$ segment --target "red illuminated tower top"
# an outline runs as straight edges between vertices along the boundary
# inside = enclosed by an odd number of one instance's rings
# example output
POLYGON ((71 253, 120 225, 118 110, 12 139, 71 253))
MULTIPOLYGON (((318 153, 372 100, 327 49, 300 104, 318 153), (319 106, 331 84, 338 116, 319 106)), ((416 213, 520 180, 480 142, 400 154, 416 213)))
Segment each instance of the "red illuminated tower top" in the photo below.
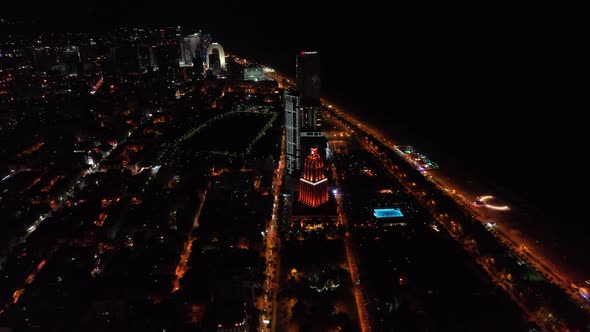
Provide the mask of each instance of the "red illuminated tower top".
POLYGON ((324 171, 323 166, 323 161, 321 157, 318 153, 316 148, 311 148, 311 154, 305 159, 302 177, 302 179, 312 182, 316 182, 325 179, 324 171))
POLYGON ((310 153, 305 160, 303 171, 300 181, 299 201, 304 204, 314 207, 318 206, 328 201, 328 186, 327 179, 324 173, 324 166, 323 161, 316 148, 312 148, 310 153))

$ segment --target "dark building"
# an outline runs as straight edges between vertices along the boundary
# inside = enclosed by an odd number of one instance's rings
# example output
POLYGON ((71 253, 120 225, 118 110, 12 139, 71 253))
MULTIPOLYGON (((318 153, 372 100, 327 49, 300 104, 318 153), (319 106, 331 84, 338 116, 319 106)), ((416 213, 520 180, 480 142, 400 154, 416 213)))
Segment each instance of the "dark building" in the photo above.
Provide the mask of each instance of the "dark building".
POLYGON ((158 68, 156 57, 156 48, 154 45, 146 44, 137 45, 138 60, 140 69, 144 72, 152 70, 157 70, 158 68))
POLYGON ((178 44, 170 42, 158 46, 156 50, 156 59, 159 69, 167 73, 173 73, 178 72, 179 66, 180 50, 178 44))
POLYGON ((161 36, 162 40, 164 43, 169 42, 179 43, 180 40, 182 36, 182 31, 180 26, 173 26, 171 27, 165 27, 165 28, 161 30, 161 36))
POLYGON ((302 130, 308 131, 312 131, 317 129, 318 119, 318 107, 312 106, 301 106, 301 126, 302 130))
POLYGON ((63 65, 64 69, 65 69, 64 74, 68 76, 77 76, 79 71, 80 63, 81 62, 79 48, 76 46, 67 46, 61 50, 59 60, 58 62, 63 65))
POLYGON ((81 61, 80 51, 78 46, 65 46, 63 47, 34 47, 32 50, 32 63, 36 72, 39 73, 55 72, 67 76, 77 76, 80 71, 81 61))
POLYGON ((207 55, 207 50, 212 42, 212 35, 208 33, 202 33, 201 36, 201 49, 200 47, 201 53, 201 59, 206 59, 207 55))
POLYGON ((302 106, 320 106, 320 59, 317 51, 301 51, 296 58, 296 63, 297 69, 296 74, 297 84, 300 94, 302 106))
POLYGON ((209 68, 207 69, 211 69, 214 72, 219 72, 221 69, 221 65, 219 52, 218 52, 215 50, 210 54, 208 56, 208 60, 209 68))
POLYGON ((311 148, 317 148, 319 153, 323 158, 327 157, 325 153, 327 142, 321 129, 321 119, 319 118, 320 110, 320 61, 319 54, 315 51, 308 52, 303 51, 297 55, 297 81, 299 92, 299 103, 298 108, 300 119, 300 150, 307 151, 311 148))
POLYGON ((33 59, 33 63, 35 71, 39 73, 43 72, 47 72, 51 70, 51 67, 57 63, 57 59, 58 57, 57 53, 54 49, 47 47, 34 47, 32 50, 33 59))
POLYGON ((90 41, 80 45, 79 48, 80 59, 81 65, 80 64, 82 74, 91 74, 96 72, 98 60, 99 56, 106 54, 106 49, 103 45, 99 46, 95 41, 91 39, 90 41))
POLYGON ((94 62, 96 59, 100 54, 100 50, 98 45, 93 41, 88 42, 90 43, 84 44, 79 46, 80 55, 80 59, 82 63, 94 62))
POLYGON ((137 73, 139 70, 139 65, 138 56, 136 48, 130 45, 123 45, 119 46, 112 46, 109 51, 110 55, 112 70, 115 73, 123 75, 131 73, 137 73))
POLYGON ((245 332, 249 331, 249 325, 247 311, 247 297, 242 286, 237 283, 232 281, 217 281, 212 295, 213 305, 213 317, 215 325, 215 331, 220 332, 245 332))

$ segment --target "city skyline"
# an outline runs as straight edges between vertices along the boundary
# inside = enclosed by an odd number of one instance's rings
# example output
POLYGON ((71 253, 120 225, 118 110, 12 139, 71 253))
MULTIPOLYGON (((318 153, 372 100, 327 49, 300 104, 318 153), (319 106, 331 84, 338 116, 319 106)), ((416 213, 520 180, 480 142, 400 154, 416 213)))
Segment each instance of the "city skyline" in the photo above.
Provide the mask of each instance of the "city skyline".
MULTIPOLYGON (((189 7, 177 16, 170 6, 134 7, 132 4, 93 4, 75 16, 74 3, 64 2, 32 8, 28 17, 18 5, 0 24, 0 210, 4 221, 0 234, 0 326, 15 330, 377 331, 384 330, 586 330, 590 326, 590 268, 582 254, 588 227, 579 221, 582 196, 572 194, 586 181, 566 170, 581 152, 581 124, 570 111, 580 108, 569 78, 578 75, 576 57, 559 48, 543 3, 523 21, 524 8, 489 10, 484 5, 454 4, 402 5, 384 30, 385 14, 374 14, 374 20, 352 27, 353 15, 374 13, 366 7, 343 7, 343 16, 329 17, 330 10, 319 8, 319 18, 304 25, 287 25, 283 30, 252 18, 271 3, 238 4, 222 14, 211 4, 189 7), (212 13, 186 26, 190 7, 212 13), (387 48, 369 50, 387 35, 387 48), (161 17, 155 20, 147 12, 159 8, 161 17), (124 24, 117 23, 135 11, 135 16, 124 24)), ((311 4, 302 3, 281 19, 299 18, 311 4)))

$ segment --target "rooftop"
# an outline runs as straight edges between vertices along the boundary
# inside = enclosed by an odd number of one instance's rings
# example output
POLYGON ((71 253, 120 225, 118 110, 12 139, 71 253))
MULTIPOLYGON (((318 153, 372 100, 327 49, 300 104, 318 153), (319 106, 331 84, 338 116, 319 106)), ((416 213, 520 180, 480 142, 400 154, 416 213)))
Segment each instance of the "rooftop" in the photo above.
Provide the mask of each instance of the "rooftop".
POLYGON ((402 217, 404 216, 400 210, 399 208, 386 208, 384 209, 373 209, 373 214, 376 218, 380 219, 385 218, 395 218, 402 217))

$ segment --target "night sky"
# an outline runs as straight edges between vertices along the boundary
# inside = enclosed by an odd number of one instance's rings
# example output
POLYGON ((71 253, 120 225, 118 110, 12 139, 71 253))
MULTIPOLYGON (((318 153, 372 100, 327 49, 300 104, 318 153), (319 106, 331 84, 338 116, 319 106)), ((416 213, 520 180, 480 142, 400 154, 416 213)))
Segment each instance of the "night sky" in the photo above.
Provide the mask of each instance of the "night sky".
MULTIPOLYGON (((187 29, 201 29, 212 33, 228 52, 249 57, 293 75, 296 51, 304 49, 317 49, 322 55, 322 92, 369 121, 377 124, 398 141, 409 141, 431 152, 440 163, 479 176, 486 175, 490 181, 500 182, 541 205, 548 199, 566 204, 583 200, 572 191, 588 181, 576 174, 586 168, 579 159, 585 149, 583 133, 587 124, 579 120, 579 114, 587 110, 587 84, 583 74, 587 66, 584 53, 581 12, 571 9, 567 15, 550 1, 479 1, 459 0, 395 1, 382 9, 379 1, 339 2, 298 1, 288 2, 265 1, 162 1, 155 3, 144 1, 47 1, 36 3, 21 2, 4 11, 3 16, 38 19, 38 23, 23 30, 101 31, 120 25, 143 25, 156 26, 180 24, 187 29), (543 192, 553 192, 550 197, 543 192)), ((547 212, 557 216, 567 212, 557 208, 547 212)))
MULTIPOLYGON (((288 71, 293 71, 295 52, 301 49, 318 49, 322 54, 324 91, 328 94, 337 94, 331 83, 350 79, 371 81, 387 79, 397 82, 449 82, 453 81, 480 82, 520 82, 531 81, 570 98, 573 91, 563 91, 567 80, 573 79, 585 64, 581 40, 583 34, 581 13, 571 9, 568 17, 550 1, 523 1, 495 0, 482 3, 464 0, 428 1, 400 1, 389 3, 386 10, 379 1, 371 0, 347 4, 340 2, 320 2, 308 0, 288 2, 269 1, 73 1, 16 1, 4 6, 1 16, 34 19, 40 24, 19 26, 18 29, 77 31, 99 31, 122 25, 132 26, 141 25, 157 26, 181 24, 186 29, 200 29, 211 32, 229 51, 260 60, 288 71), (382 51, 383 46, 392 49, 391 53, 382 51)), ((361 99, 366 97, 366 92, 351 84, 361 99)), ((370 94, 388 90, 388 86, 380 86, 376 92, 372 86, 370 94)), ((571 107, 573 102, 561 100, 571 107)), ((539 98, 552 98, 542 94, 539 98)))

